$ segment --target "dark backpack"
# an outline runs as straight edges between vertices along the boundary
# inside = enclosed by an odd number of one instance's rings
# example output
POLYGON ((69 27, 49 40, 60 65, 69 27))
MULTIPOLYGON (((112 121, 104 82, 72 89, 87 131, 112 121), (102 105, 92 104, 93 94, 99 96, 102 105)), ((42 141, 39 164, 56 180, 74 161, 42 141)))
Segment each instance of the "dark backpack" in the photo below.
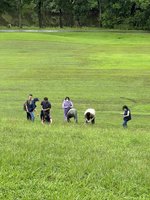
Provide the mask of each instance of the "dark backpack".
POLYGON ((23 110, 26 111, 27 100, 23 105, 23 110))

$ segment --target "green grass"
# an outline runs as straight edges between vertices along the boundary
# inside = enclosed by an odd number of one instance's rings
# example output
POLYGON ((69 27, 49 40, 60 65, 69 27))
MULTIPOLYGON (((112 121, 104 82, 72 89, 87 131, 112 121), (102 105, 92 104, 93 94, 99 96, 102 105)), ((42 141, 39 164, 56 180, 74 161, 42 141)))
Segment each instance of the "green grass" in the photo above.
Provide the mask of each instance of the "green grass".
MULTIPOLYGON (((89 33, 83 32, 81 33, 0 33, 0 73, 1 77, 0 82, 0 117, 0 152, 1 156, 0 165, 0 198, 4 200, 58 200, 150 200, 150 172, 149 168, 150 164, 150 106, 149 102, 150 96, 150 35, 145 33, 131 33, 93 32, 89 33), (41 125, 38 117, 34 124, 26 122, 25 114, 23 111, 23 104, 29 93, 31 93, 42 100, 43 96, 48 96, 52 104, 52 113, 53 123, 51 127, 41 125), (62 99, 66 96, 70 96, 74 103, 75 108, 77 108, 79 117, 79 125, 63 123, 63 112, 61 108, 62 99), (122 121, 121 108, 126 103, 131 109, 133 118, 129 125, 128 129, 124 130, 121 125, 122 121), (83 112, 90 107, 96 108, 96 123, 93 127, 84 125, 83 112)), ((38 103, 38 109, 40 112, 40 104, 38 103)))

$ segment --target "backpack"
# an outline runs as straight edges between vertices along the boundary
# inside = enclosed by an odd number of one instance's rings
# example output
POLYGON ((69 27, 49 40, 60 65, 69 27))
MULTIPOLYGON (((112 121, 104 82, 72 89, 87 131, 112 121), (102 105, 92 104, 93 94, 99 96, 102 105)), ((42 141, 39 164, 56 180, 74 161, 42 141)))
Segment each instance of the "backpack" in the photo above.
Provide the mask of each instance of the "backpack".
POLYGON ((26 111, 27 100, 23 105, 23 110, 26 111))

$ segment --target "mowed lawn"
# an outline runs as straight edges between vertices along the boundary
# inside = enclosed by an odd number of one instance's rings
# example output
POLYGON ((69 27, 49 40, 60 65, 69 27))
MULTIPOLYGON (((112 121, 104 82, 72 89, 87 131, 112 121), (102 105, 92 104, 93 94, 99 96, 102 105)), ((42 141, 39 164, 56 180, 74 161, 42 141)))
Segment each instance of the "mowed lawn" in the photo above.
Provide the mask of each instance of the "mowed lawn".
MULTIPOLYGON (((67 33, 0 33, 0 138, 0 199, 5 200, 98 200, 150 200, 150 35, 146 33, 82 32, 67 33), (37 116, 34 124, 26 121, 26 115, 23 109, 23 104, 30 93, 42 100, 46 95, 52 103, 52 112, 53 124, 50 126, 41 126, 39 117, 37 116), (73 121, 69 124, 63 123, 63 111, 61 107, 62 101, 67 95, 72 99, 74 106, 78 111, 79 122, 76 126, 73 121), (122 105, 128 105, 132 112, 132 119, 127 130, 122 128, 122 105), (84 118, 83 114, 86 109, 91 107, 96 109, 96 124, 92 126, 84 124, 84 118)), ((37 106, 38 113, 40 111, 40 102, 37 106)))

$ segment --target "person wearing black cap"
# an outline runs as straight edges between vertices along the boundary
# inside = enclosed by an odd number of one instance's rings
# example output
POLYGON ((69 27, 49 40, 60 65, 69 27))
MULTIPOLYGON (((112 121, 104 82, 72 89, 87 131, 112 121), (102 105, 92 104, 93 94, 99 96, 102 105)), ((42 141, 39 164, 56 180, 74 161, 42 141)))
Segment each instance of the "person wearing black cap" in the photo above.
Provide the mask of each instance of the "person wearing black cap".
POLYGON ((29 120, 34 121, 35 117, 34 115, 34 111, 36 111, 36 102, 40 100, 37 98, 33 98, 33 95, 31 94, 29 94, 28 99, 24 104, 24 110, 26 111, 27 115, 27 120, 29 120))

